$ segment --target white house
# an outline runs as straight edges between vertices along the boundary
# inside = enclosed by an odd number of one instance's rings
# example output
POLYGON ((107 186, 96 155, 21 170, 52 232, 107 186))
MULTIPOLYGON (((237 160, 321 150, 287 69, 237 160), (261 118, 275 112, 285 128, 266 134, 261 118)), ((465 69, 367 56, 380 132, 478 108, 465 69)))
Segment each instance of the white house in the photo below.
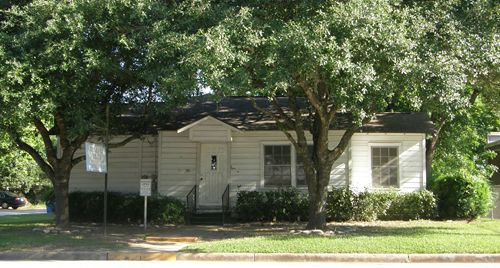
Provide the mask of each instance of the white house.
POLYGON ((493 175, 490 180, 492 185, 492 189, 495 195, 496 199, 494 203, 494 207, 490 214, 492 218, 500 219, 500 132, 493 132, 488 135, 487 142, 485 149, 491 150, 497 153, 496 158, 489 160, 489 164, 495 165, 498 169, 493 175))
MULTIPOLYGON (((272 119, 256 111, 248 98, 240 97, 226 98, 218 103, 211 101, 192 102, 184 108, 177 111, 173 118, 166 118, 158 121, 155 134, 147 135, 141 140, 136 140, 122 147, 111 150, 109 161, 109 191, 139 192, 139 178, 146 177, 156 178, 158 194, 175 197, 184 200, 194 186, 197 190, 197 206, 202 207, 220 207, 223 192, 229 184, 231 202, 234 206, 237 191, 254 190, 262 191, 284 187, 295 187, 306 190, 301 160, 297 158, 294 148, 272 119)), ((377 115, 376 119, 364 126, 359 133, 354 134, 347 149, 334 165, 330 176, 330 187, 348 186, 352 189, 360 191, 393 188, 406 192, 425 189, 425 137, 432 129, 432 124, 424 113, 386 113, 377 115)), ((74 168, 70 182, 70 191, 103 191, 103 175, 85 172, 83 162, 74 168)), ((330 130, 331 146, 335 146, 343 133, 342 126, 330 130)), ((260 105, 265 105, 267 99, 256 99, 260 105)), ((124 137, 115 137, 118 141, 124 137)))

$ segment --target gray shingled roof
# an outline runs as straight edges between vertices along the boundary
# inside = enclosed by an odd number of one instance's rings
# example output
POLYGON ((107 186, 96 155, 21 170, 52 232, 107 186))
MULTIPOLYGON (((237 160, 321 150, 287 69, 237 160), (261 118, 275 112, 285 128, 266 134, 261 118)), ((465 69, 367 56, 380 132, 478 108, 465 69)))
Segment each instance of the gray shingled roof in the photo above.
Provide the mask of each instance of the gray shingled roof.
MULTIPOLYGON (((170 118, 164 117, 156 122, 156 128, 159 130, 177 130, 209 115, 225 123, 243 131, 266 130, 278 130, 274 120, 270 117, 261 113, 254 108, 250 99, 246 97, 228 97, 218 102, 204 98, 194 100, 187 105, 174 111, 170 118)), ((382 113, 377 115, 376 119, 363 126, 361 130, 363 132, 411 133, 431 133, 433 129, 433 124, 425 113, 382 113)), ((350 123, 349 114, 338 114, 340 119, 338 124, 331 129, 345 129, 350 123)), ((267 98, 255 98, 259 107, 268 107, 269 105, 267 98)), ((279 101, 282 106, 286 107, 288 103, 288 98, 280 98, 279 101)))

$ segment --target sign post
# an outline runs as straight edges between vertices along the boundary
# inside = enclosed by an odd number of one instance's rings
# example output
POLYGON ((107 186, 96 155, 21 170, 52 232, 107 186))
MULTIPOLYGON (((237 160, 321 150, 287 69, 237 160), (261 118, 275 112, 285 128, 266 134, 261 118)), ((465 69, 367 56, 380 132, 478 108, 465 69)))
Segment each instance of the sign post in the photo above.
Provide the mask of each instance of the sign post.
POLYGON ((107 168, 108 164, 108 154, 107 150, 108 144, 108 140, 106 137, 105 143, 95 143, 85 142, 86 169, 89 172, 104 173, 104 224, 104 236, 107 236, 107 186, 108 172, 107 168))
POLYGON ((109 102, 106 106, 106 126, 105 131, 104 144, 85 142, 86 164, 86 168, 88 172, 104 173, 104 213, 103 217, 104 233, 104 237, 108 236, 107 235, 107 203, 108 173, 108 169, 109 135, 109 102))
POLYGON ((150 179, 141 179, 140 182, 140 196, 144 196, 144 229, 146 232, 147 228, 147 197, 150 196, 151 196, 151 192, 152 180, 150 179))

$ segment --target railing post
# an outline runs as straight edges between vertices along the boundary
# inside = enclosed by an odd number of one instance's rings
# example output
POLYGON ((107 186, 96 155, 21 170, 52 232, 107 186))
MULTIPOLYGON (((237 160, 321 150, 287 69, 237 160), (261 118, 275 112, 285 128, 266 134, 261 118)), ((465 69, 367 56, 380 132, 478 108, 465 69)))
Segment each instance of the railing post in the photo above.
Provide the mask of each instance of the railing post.
POLYGON ((194 185, 186 196, 186 219, 185 219, 187 224, 190 224, 191 218, 191 214, 196 212, 197 194, 197 185, 194 185))
POLYGON ((222 196, 222 225, 224 226, 225 221, 225 217, 227 212, 229 209, 229 205, 230 185, 228 184, 225 189, 222 196))

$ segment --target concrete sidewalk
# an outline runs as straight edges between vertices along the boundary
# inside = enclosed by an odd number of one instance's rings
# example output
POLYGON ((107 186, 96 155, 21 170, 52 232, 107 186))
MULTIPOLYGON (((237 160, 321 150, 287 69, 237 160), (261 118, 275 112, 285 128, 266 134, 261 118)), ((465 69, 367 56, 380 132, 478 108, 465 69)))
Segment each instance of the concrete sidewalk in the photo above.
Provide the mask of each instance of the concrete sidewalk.
POLYGON ((173 251, 119 251, 97 252, 83 252, 60 251, 58 252, 0 252, 0 260, 134 260, 169 261, 231 261, 254 262, 368 262, 372 263, 376 262, 381 263, 500 263, 500 254, 307 254, 279 253, 281 254, 263 253, 185 253, 173 251))

